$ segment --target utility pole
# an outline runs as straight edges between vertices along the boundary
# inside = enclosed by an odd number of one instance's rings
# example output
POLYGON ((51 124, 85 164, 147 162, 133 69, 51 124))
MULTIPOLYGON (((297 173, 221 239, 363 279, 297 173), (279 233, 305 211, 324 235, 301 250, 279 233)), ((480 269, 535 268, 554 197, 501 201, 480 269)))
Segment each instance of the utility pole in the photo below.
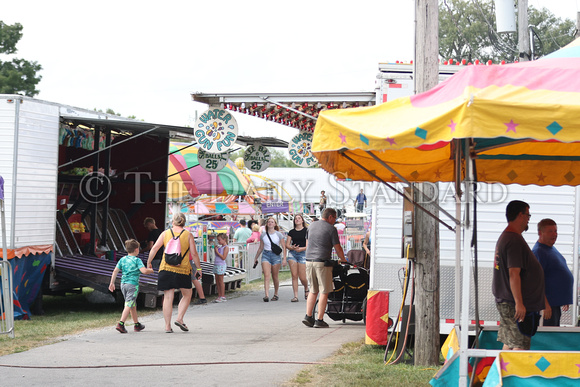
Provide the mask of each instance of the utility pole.
POLYGON ((519 61, 528 61, 532 60, 531 55, 530 37, 528 27, 529 27, 528 12, 528 0, 518 0, 518 39, 519 61))
MULTIPOLYGON (((423 210, 415 209, 415 254, 416 260, 415 273, 415 334, 414 365, 419 366, 437 365, 439 361, 440 342, 439 335, 440 294, 439 285, 440 272, 439 245, 439 226, 435 219, 427 215, 423 210)), ((415 88, 418 93, 426 91, 436 86, 439 78, 438 51, 439 44, 438 33, 438 0, 416 0, 415 65, 415 88)), ((434 198, 436 204, 439 199, 438 184, 418 183, 417 188, 430 198, 434 198)), ((423 203, 423 207, 438 217, 438 210, 432 203, 423 203)), ((419 202, 423 202, 422 198, 416 198, 419 202)))

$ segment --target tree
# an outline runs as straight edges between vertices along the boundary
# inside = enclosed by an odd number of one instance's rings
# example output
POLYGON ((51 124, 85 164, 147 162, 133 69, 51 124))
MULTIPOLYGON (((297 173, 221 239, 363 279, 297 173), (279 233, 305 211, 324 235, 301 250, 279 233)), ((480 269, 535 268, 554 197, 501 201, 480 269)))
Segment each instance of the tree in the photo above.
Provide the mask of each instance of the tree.
MULTIPOLYGON (((36 62, 32 62, 22 59, 14 58, 10 61, 0 61, 0 94, 19 94, 32 97, 40 93, 36 88, 42 77, 36 74, 43 68, 36 62)), ((18 23, 9 26, 0 20, 0 54, 13 54, 17 52, 16 46, 22 35, 22 25, 18 23)))
MULTIPOLYGON (((517 33, 497 33, 494 2, 490 0, 439 0, 439 54, 444 60, 451 59, 460 61, 464 59, 473 63, 477 58, 482 62, 486 62, 491 59, 494 63, 498 63, 502 60, 512 62, 519 59, 519 53, 517 47, 517 33)), ((528 10, 529 16, 529 23, 534 34, 534 60, 555 51, 573 40, 576 31, 575 24, 572 20, 558 18, 545 8, 538 10, 531 5, 528 10)))

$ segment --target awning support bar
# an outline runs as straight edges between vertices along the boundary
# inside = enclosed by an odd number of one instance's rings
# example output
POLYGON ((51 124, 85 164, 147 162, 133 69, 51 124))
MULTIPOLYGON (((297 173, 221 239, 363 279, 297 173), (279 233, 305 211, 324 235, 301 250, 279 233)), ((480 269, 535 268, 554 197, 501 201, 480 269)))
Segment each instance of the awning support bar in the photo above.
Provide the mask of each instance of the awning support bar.
POLYGON ((456 232, 456 230, 452 227, 439 218, 423 207, 420 204, 406 196, 405 193, 398 190, 393 186, 386 182, 375 174, 367 169, 356 161, 350 157, 344 152, 341 152, 340 154, 374 178, 384 184, 389 188, 402 197, 410 202, 417 207, 424 211, 428 215, 435 219, 436 221, 440 223, 452 232, 456 232))
MULTIPOLYGON (((422 191, 418 190, 415 186, 396 171, 375 155, 370 151, 366 151, 366 153, 373 157, 376 161, 387 169, 404 182, 408 184, 412 187, 414 191, 420 193, 424 199, 429 199, 422 191)), ((460 221, 450 214, 435 202, 434 201, 433 205, 438 208, 438 210, 442 212, 450 218, 456 225, 460 225, 460 221)))

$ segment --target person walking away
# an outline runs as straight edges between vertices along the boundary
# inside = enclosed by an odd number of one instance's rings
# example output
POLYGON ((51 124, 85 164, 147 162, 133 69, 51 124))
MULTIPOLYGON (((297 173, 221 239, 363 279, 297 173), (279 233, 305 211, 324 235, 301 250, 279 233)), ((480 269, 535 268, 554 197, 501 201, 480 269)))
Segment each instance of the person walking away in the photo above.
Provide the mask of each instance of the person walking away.
POLYGON ((307 327, 323 328, 327 328, 328 324, 323 319, 327 304, 329 293, 333 291, 333 282, 332 249, 334 248, 336 253, 340 259, 339 263, 347 263, 343 250, 341 246, 336 228, 333 226, 337 218, 336 210, 332 208, 326 208, 322 215, 322 221, 313 222, 308 229, 307 237, 308 241, 306 253, 306 273, 310 292, 308 296, 306 308, 306 315, 302 321, 307 327), (318 304, 318 314, 317 319, 314 318, 313 313, 317 297, 320 292, 318 304))
POLYGON ((365 194, 363 189, 361 189, 359 194, 355 197, 356 212, 363 212, 364 208, 366 208, 367 204, 367 198, 365 194))
POLYGON ((298 302, 298 279, 303 284, 306 301, 308 298, 308 282, 306 278, 306 264, 305 255, 307 243, 306 235, 307 231, 307 227, 303 217, 300 213, 294 216, 294 228, 289 231, 286 243, 286 248, 289 250, 290 254, 287 258, 287 260, 291 273, 294 296, 291 300, 291 302, 298 302))
POLYGON ((141 259, 137 257, 139 253, 139 242, 133 239, 125 241, 125 248, 128 254, 127 256, 121 258, 118 262, 112 274, 109 289, 111 292, 115 292, 115 281, 120 270, 122 272, 121 283, 121 291, 125 301, 125 305, 120 320, 116 326, 116 330, 122 333, 127 333, 125 325, 126 320, 130 314, 134 324, 134 332, 140 332, 146 327, 138 321, 136 302, 139 291, 139 284, 140 274, 154 274, 153 268, 145 268, 141 259))
POLYGON ((265 295, 262 300, 267 303, 270 299, 269 294, 270 277, 274 285, 274 295, 270 301, 278 301, 279 279, 279 272, 281 264, 286 265, 286 256, 287 254, 285 238, 283 234, 279 231, 279 227, 275 218, 271 217, 266 222, 265 230, 260 237, 260 244, 254 260, 255 266, 261 253, 262 253, 261 263, 264 276, 264 289, 265 295), (276 253, 277 248, 280 252, 276 253))
MULTIPOLYGON (((157 239, 162 232, 156 225, 155 219, 148 217, 144 219, 144 227, 149 231, 145 247, 141 252, 149 252, 157 239)), ((153 268, 158 270, 163 256, 164 250, 162 246, 157 252, 153 259, 152 264, 153 268)))
POLYGON ((217 239, 218 245, 214 247, 215 255, 215 260, 213 270, 215 276, 216 282, 216 288, 218 292, 218 298, 212 302, 217 303, 226 302, 224 276, 227 268, 226 259, 229 253, 228 238, 225 233, 217 234, 217 239))
POLYGON ((243 219, 239 221, 240 227, 235 231, 234 236, 233 238, 235 243, 241 243, 245 244, 247 239, 251 236, 252 232, 252 230, 246 226, 246 221, 243 219))
POLYGON ((170 240, 177 238, 179 241, 182 260, 178 265, 170 265, 166 260, 167 248, 165 250, 158 274, 158 290, 163 291, 164 295, 163 302, 163 313, 166 333, 173 333, 171 326, 171 322, 175 289, 179 289, 182 297, 178 305, 178 311, 175 323, 183 332, 189 330, 183 320, 190 303, 192 295, 191 267, 189 259, 188 252, 192 255, 196 270, 195 276, 198 280, 201 276, 201 266, 193 235, 187 230, 184 227, 186 219, 184 214, 178 213, 173 216, 172 227, 162 233, 157 240, 151 250, 147 263, 147 267, 151 268, 151 262, 153 257, 161 246, 167 246, 170 240))
MULTIPOLYGON (((521 234, 528 229, 528 224, 531 217, 529 205, 524 201, 515 200, 507 204, 506 211, 506 217, 508 225, 498 239, 495 250, 492 290, 500 317, 500 323, 497 340, 503 343, 503 350, 525 350, 530 349, 531 337, 535 333, 535 329, 526 330, 523 323, 526 318, 536 320, 535 314, 545 309, 544 274, 541 266, 521 234)), ((545 310, 545 318, 551 318, 550 311, 545 310)), ((534 320, 531 325, 537 327, 534 320)))
POLYGON ((554 220, 547 218, 540 221, 537 226, 539 238, 532 250, 542 267, 544 272, 546 298, 548 303, 545 309, 551 308, 551 318, 544 317, 543 326, 560 326, 560 320, 562 311, 569 311, 569 305, 573 303, 573 286, 574 280, 573 275, 568 266, 566 260, 558 250, 554 246, 558 236, 557 229, 557 225, 554 220))

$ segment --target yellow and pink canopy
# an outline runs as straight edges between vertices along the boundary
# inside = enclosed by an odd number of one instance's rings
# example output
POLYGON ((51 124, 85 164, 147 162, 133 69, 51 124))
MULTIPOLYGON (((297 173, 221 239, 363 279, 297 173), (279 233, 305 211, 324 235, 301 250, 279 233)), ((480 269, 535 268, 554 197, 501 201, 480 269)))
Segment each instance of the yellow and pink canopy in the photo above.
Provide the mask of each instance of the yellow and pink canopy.
POLYGON ((566 47, 540 60, 506 65, 469 66, 431 90, 414 96, 402 98, 373 107, 333 110, 321 112, 314 132, 312 148, 322 167, 329 172, 343 172, 352 180, 377 180, 351 160, 356 161, 384 181, 401 181, 393 172, 385 168, 383 164, 389 165, 407 181, 455 181, 455 148, 461 140, 468 140, 471 154, 476 160, 478 181, 546 185, 580 185, 580 125, 580 38, 566 47))

